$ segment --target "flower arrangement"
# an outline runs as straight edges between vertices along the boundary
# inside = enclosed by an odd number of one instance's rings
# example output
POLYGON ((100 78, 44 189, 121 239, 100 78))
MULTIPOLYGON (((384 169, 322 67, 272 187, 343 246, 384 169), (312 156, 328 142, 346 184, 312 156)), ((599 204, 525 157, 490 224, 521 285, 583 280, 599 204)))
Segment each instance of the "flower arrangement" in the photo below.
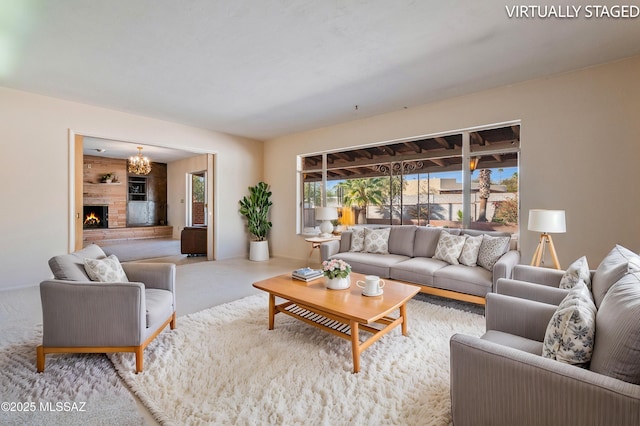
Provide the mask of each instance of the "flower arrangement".
POLYGON ((322 267, 324 275, 329 278, 346 278, 350 274, 351 270, 351 266, 347 263, 342 260, 338 259, 330 259, 322 262, 322 267))

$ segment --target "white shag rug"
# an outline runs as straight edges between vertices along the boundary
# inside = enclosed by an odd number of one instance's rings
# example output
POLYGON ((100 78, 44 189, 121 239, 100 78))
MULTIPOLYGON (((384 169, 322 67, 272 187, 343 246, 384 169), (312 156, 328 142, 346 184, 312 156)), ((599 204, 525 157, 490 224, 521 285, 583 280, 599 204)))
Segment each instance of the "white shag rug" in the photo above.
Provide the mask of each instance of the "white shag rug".
POLYGON ((133 396, 120 379, 106 356, 99 354, 51 354, 46 356, 45 371, 40 374, 36 372, 36 347, 42 340, 40 332, 34 332, 32 336, 26 338, 23 342, 3 344, 0 350, 0 395, 3 406, 0 412, 0 425, 144 425, 145 421, 139 411, 133 396))
POLYGON ((455 332, 479 336, 484 332, 485 322, 483 316, 414 300, 408 303, 408 336, 402 336, 399 327, 361 353, 361 372, 354 375, 350 342, 283 314, 276 315, 274 330, 268 331, 268 299, 266 293, 252 296, 179 318, 175 330, 161 333, 146 349, 144 372, 134 374, 135 359, 132 354, 111 354, 110 358, 125 381, 160 423, 167 425, 222 424, 247 425, 265 424, 284 425, 446 425, 451 423, 449 383, 449 339, 455 332))

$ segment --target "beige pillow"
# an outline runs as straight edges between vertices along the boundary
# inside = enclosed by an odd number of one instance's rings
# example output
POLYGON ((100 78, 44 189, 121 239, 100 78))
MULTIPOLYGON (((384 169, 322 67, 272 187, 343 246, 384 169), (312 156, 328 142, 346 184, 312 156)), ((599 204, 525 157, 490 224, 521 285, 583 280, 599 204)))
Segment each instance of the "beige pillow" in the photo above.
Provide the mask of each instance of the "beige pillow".
POLYGON ((128 279, 118 259, 115 255, 111 255, 104 259, 92 259, 84 258, 84 268, 92 281, 105 282, 128 282, 128 279))
POLYGON ((364 228, 351 228, 351 245, 349 251, 352 252, 362 252, 364 249, 364 228))
POLYGON ((389 254, 388 247, 388 241, 390 233, 390 228, 383 228, 377 229, 365 228, 364 233, 364 251, 370 253, 385 254, 389 254))
POLYGON ((458 258, 460 257, 466 238, 464 235, 458 236, 452 235, 446 231, 442 231, 439 238, 434 257, 436 259, 442 260, 450 264, 459 264, 458 258))

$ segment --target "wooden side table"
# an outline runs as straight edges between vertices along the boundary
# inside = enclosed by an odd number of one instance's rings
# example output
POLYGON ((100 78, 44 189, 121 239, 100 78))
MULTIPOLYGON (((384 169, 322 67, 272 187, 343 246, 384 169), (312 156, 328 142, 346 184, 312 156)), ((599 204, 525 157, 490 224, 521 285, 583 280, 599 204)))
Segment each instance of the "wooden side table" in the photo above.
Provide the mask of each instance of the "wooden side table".
POLYGON ((309 266, 309 261, 315 249, 319 248, 322 243, 334 240, 340 240, 341 236, 333 236, 329 237, 313 237, 305 238, 305 241, 311 243, 311 249, 308 256, 307 266, 309 266))

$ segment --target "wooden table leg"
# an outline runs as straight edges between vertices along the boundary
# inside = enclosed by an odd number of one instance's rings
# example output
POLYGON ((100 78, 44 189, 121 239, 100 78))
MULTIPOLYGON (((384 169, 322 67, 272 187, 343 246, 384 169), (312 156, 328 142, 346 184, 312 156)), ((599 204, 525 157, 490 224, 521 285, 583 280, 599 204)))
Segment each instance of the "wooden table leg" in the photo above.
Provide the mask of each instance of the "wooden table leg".
POLYGON ((358 373, 360 369, 360 353, 359 330, 359 324, 354 321, 350 321, 350 328, 352 344, 352 350, 354 369, 353 373, 358 373))
POLYGON ((407 319, 406 308, 406 304, 404 304, 400 306, 400 316, 402 319, 401 329, 402 331, 402 335, 406 336, 407 334, 407 319))
POLYGON ((273 331, 274 327, 275 305, 275 295, 270 293, 269 296, 269 325, 268 329, 273 331))

